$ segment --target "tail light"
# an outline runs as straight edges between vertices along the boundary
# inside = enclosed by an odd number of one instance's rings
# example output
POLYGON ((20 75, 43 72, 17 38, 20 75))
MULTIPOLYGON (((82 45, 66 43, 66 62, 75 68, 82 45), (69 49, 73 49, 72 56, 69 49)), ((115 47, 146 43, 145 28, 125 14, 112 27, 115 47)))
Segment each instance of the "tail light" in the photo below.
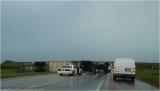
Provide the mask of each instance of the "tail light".
POLYGON ((116 71, 116 67, 112 67, 112 71, 115 72, 116 71))
POLYGON ((137 69, 133 68, 133 72, 136 72, 136 70, 137 69))

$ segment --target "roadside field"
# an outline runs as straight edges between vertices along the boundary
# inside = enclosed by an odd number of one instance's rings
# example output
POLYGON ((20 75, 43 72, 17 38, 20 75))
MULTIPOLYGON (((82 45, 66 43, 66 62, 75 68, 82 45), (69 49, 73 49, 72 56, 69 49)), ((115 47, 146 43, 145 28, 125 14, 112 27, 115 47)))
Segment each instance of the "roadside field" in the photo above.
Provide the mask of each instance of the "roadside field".
POLYGON ((1 79, 6 78, 16 77, 25 76, 36 75, 40 75, 53 73, 55 72, 48 72, 50 71, 42 72, 36 72, 32 71, 28 72, 20 72, 19 68, 19 64, 18 63, 13 61, 8 60, 6 61, 0 65, 1 67, 1 71, 0 69, 1 73, 0 77, 1 79))
POLYGON ((154 86, 160 88, 159 84, 160 85, 159 83, 160 81, 159 77, 160 75, 159 76, 160 70, 159 71, 160 64, 158 63, 136 63, 137 72, 136 73, 136 78, 137 78, 154 86))
POLYGON ((23 72, 23 73, 18 71, 17 69, 1 69, 1 79, 6 78, 18 77, 23 76, 27 76, 36 75, 40 75, 53 73, 55 72, 33 72, 35 71, 29 72, 23 72))

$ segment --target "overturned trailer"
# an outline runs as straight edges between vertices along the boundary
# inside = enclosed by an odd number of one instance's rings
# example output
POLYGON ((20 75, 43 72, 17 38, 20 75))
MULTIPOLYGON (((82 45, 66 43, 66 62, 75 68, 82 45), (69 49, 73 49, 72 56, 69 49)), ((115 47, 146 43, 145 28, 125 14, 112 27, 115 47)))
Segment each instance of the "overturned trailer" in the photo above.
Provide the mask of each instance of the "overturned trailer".
POLYGON ((34 63, 32 62, 20 62, 18 63, 19 65, 19 71, 22 72, 28 72, 36 70, 35 69, 34 63))
POLYGON ((35 68, 35 72, 44 72, 49 71, 48 66, 48 62, 35 62, 34 64, 35 68))
POLYGON ((108 62, 97 62, 96 64, 96 68, 95 69, 97 73, 101 72, 105 73, 109 73, 110 71, 110 63, 108 62))

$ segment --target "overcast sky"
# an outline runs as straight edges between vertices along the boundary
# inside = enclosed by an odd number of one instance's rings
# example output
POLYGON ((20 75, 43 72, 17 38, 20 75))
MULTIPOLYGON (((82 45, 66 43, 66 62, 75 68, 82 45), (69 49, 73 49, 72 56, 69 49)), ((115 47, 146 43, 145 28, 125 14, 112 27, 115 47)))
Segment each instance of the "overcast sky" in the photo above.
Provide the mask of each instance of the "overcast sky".
POLYGON ((61 1, 60 2, 42 1, 34 1, 22 2, 18 1, 6 2, 3 1, 1 6, 2 22, 2 31, 1 29, 2 37, 2 44, 1 50, 2 56, 2 61, 8 59, 19 61, 34 61, 41 60, 39 61, 58 60, 103 60, 110 61, 120 57, 126 57, 133 58, 139 61, 159 61, 159 14, 159 10, 158 2, 143 2, 145 1, 137 2, 139 1, 134 2, 120 1, 93 2, 74 2, 69 1, 65 2, 61 1))

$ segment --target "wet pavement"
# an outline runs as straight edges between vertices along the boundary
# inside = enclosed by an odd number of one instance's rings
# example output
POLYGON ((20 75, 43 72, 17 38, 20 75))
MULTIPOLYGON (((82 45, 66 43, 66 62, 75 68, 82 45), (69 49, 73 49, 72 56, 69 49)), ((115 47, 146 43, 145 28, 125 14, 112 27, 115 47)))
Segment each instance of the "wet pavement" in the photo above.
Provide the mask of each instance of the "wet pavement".
POLYGON ((7 88, 7 91, 17 89, 27 89, 31 90, 34 89, 39 90, 37 89, 46 90, 93 90, 97 91, 104 90, 112 90, 110 91, 117 90, 150 90, 150 91, 154 90, 158 90, 158 88, 156 88, 150 85, 139 80, 135 79, 135 82, 127 81, 128 80, 118 81, 113 81, 111 73, 105 74, 95 74, 83 73, 82 75, 66 76, 59 76, 59 74, 53 73, 55 74, 42 75, 34 76, 22 77, 7 79, 2 79, 1 82, 1 89, 6 90, 7 88))

